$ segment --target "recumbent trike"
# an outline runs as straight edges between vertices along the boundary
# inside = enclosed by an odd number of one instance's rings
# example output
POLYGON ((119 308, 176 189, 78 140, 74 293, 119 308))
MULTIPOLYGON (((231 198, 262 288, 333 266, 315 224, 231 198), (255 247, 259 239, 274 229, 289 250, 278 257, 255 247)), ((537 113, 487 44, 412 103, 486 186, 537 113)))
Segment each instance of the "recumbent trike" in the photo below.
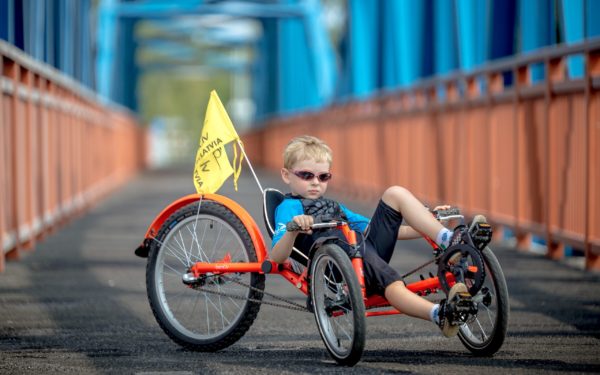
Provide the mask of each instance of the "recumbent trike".
MULTIPOLYGON (((366 317, 399 314, 382 296, 365 294, 360 252, 351 258, 333 240, 320 243, 308 255, 294 250, 291 259, 280 265, 268 260, 267 249, 259 228, 248 212, 231 199, 217 194, 191 194, 172 203, 155 218, 135 254, 148 258, 146 274, 147 293, 152 311, 160 326, 172 340, 188 349, 199 351, 216 351, 227 347, 241 338, 254 322, 262 303, 314 313, 320 334, 330 355, 340 364, 353 365, 360 360, 365 345, 366 317), (280 274, 309 298, 305 306, 264 291, 266 274, 280 274), (262 301, 265 294, 275 301, 262 301)), ((509 305, 507 286, 499 263, 487 245, 491 239, 491 228, 487 223, 474 221, 469 227, 461 224, 462 240, 442 252, 432 239, 425 238, 433 248, 433 259, 402 276, 408 289, 420 295, 446 293, 457 280, 466 284, 473 300, 469 311, 456 310, 452 319, 460 323, 459 340, 476 356, 490 356, 497 352, 504 342, 508 325, 509 305), (424 268, 437 265, 437 275, 420 276, 415 282, 407 279, 424 268)), ((264 218, 269 234, 273 233, 275 208, 285 196, 275 189, 265 189, 263 196, 264 218)), ((357 246, 357 235, 345 222, 316 223, 314 229, 334 227, 342 231, 348 245, 357 246)), ((438 219, 459 218, 464 224, 464 217, 455 209, 434 213, 438 219)))

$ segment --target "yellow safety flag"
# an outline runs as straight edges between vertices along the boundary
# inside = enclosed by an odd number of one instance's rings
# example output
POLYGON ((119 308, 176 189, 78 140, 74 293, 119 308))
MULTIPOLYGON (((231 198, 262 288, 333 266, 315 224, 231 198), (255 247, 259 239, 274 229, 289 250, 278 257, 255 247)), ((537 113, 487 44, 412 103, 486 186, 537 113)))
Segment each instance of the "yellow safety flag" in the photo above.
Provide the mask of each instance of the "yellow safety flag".
POLYGON ((210 95, 203 127, 200 138, 198 151, 196 157, 193 179, 196 190, 199 194, 214 193, 221 187, 224 182, 230 175, 234 174, 234 187, 237 192, 237 181, 241 171, 241 164, 243 160, 243 154, 239 153, 237 149, 240 139, 227 113, 216 92, 213 90, 210 95), (234 172, 225 148, 226 144, 236 141, 233 146, 234 152, 234 164, 236 168, 234 172))

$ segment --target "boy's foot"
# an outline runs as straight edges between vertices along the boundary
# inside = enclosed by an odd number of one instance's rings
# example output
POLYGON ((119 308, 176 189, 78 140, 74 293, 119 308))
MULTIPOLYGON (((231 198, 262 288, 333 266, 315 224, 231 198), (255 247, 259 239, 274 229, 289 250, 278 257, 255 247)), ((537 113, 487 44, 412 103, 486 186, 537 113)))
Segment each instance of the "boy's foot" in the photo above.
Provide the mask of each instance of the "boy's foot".
POLYGON ((463 231, 465 230, 465 226, 463 225, 459 225, 454 229, 452 237, 450 241, 450 246, 453 246, 458 244, 461 243, 463 235, 463 231))
POLYGON ((468 304, 471 300, 471 296, 468 292, 466 285, 462 283, 456 283, 450 290, 447 299, 441 301, 438 313, 438 324, 445 337, 454 337, 458 332, 460 322, 455 321, 455 317, 460 307, 464 306, 465 302, 468 304))

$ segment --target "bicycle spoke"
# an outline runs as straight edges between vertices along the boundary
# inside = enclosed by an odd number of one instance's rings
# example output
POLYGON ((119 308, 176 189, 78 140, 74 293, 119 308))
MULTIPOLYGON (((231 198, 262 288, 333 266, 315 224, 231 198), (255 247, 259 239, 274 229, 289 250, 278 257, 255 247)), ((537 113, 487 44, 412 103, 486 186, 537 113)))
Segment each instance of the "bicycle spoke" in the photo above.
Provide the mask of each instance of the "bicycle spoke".
POLYGON ((185 241, 183 238, 182 231, 178 231, 179 239, 175 238, 175 243, 179 246, 182 251, 185 258, 187 264, 191 264, 191 260, 186 248, 185 247, 185 241))
POLYGON ((157 242, 161 245, 161 248, 165 248, 172 254, 174 258, 178 259, 185 267, 186 267, 190 266, 181 258, 177 255, 177 250, 172 248, 171 246, 165 244, 159 240, 155 238, 152 239, 157 242))
POLYGON ((204 260, 202 257, 202 247, 198 240, 195 228, 191 228, 187 225, 186 228, 190 234, 191 236, 190 250, 190 254, 199 261, 204 261, 208 262, 208 259, 204 260), (197 249, 198 247, 198 256, 194 255, 193 252, 193 246, 195 242, 197 249))
POLYGON ((340 323, 337 319, 334 319, 333 323, 338 327, 347 338, 348 340, 352 340, 352 337, 348 332, 340 323))

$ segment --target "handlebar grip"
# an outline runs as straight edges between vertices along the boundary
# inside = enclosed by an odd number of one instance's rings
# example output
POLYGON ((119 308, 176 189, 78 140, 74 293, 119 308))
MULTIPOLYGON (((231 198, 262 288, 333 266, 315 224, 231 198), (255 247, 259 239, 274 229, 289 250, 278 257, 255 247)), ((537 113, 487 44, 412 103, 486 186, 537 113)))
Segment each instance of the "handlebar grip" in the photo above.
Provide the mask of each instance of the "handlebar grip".
POLYGON ((457 207, 451 207, 451 208, 443 210, 440 210, 434 211, 434 214, 438 217, 443 217, 448 216, 459 215, 461 214, 459 208, 457 207))
MULTIPOLYGON (((311 225, 311 229, 316 230, 324 229, 333 228, 337 226, 345 224, 344 222, 336 221, 330 221, 332 222, 322 223, 315 223, 311 225)), ((293 221, 291 221, 286 224, 286 230, 291 232, 294 231, 299 231, 303 229, 297 224, 293 221)))
POLYGON ((286 230, 290 232, 297 231, 301 230, 301 227, 296 223, 293 221, 291 221, 286 224, 286 230))

